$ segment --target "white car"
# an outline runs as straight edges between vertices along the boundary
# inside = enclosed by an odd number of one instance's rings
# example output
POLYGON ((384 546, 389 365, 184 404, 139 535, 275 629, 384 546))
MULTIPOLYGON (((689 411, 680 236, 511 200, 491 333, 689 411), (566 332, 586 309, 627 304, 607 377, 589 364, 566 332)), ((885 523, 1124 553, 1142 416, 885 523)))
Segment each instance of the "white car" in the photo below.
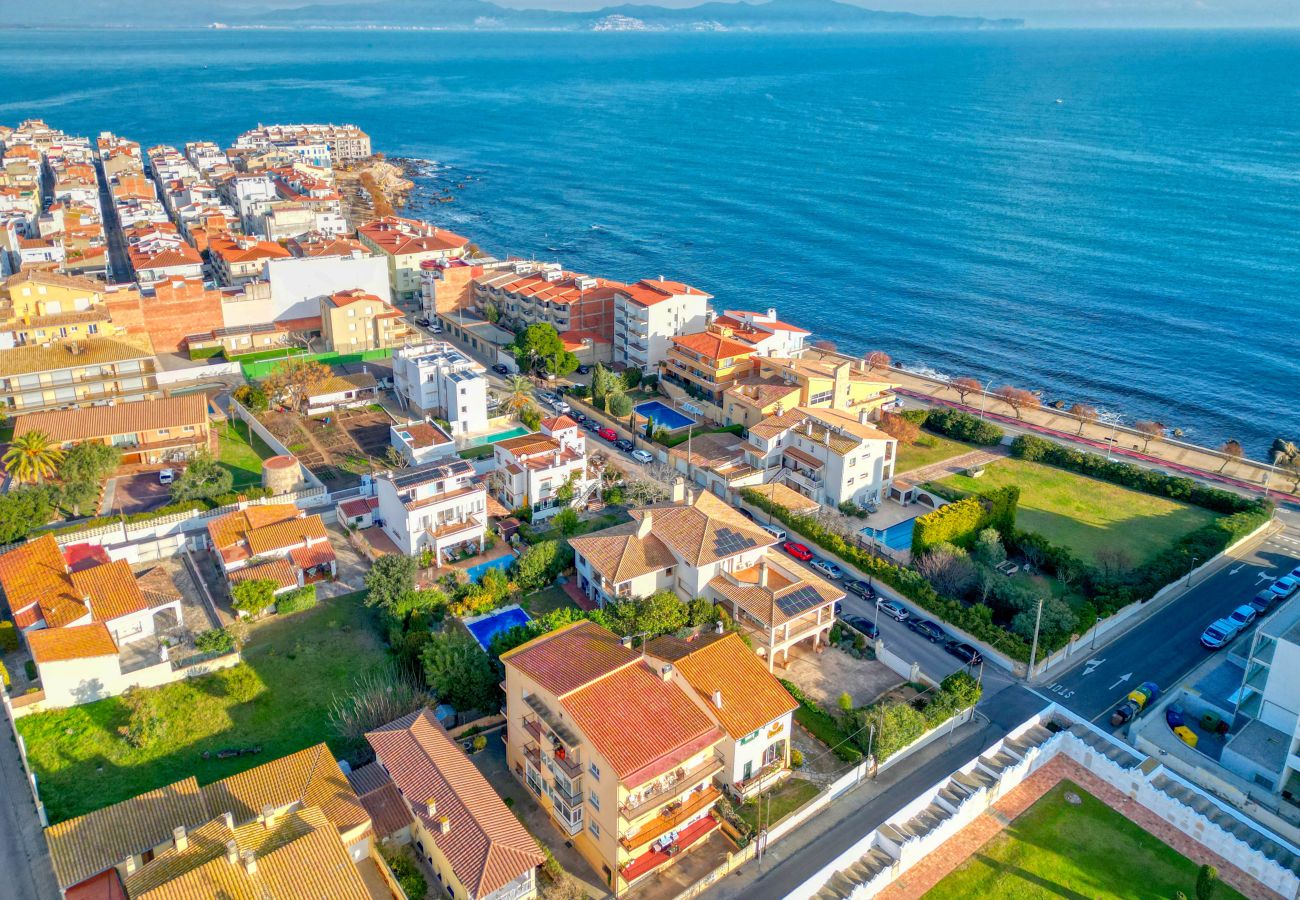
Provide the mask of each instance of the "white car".
POLYGON ((172 468, 167 468, 159 471, 158 475, 160 484, 165 485, 171 484, 175 479, 175 472, 172 468))
POLYGON ((1280 599, 1287 599, 1300 588, 1300 579, 1292 575, 1286 575, 1276 580, 1269 589, 1274 594, 1280 599))
POLYGON ((654 458, 652 454, 643 449, 636 449, 630 453, 631 457, 641 463, 648 463, 652 462, 654 458))

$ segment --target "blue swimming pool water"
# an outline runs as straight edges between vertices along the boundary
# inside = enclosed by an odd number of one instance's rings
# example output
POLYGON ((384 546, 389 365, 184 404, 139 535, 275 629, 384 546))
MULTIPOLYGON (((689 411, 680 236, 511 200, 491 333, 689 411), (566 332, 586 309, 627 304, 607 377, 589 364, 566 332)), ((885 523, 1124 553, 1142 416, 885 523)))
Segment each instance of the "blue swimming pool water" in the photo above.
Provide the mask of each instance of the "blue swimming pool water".
POLYGON ((694 423, 694 419, 675 410, 658 401, 646 401, 635 407, 635 411, 644 418, 652 420, 657 427, 661 427, 673 431, 684 428, 694 423))
POLYGON ((465 569, 465 571, 471 581, 477 583, 487 570, 495 568, 504 571, 514 562, 514 556, 510 555, 505 555, 495 559, 474 565, 465 569))
POLYGON ((868 526, 862 529, 863 533, 876 538, 890 548, 898 550, 909 550, 912 545, 913 532, 915 519, 909 519, 886 528, 882 531, 868 526))
POLYGON ((516 626, 524 625, 530 621, 529 615, 519 606, 515 605, 501 609, 497 612, 471 622, 464 623, 467 628, 484 650, 489 650, 492 640, 496 635, 516 626))
POLYGON ((490 444, 531 433, 528 428, 520 426, 508 430, 474 438, 469 441, 469 446, 480 446, 486 444, 490 444))

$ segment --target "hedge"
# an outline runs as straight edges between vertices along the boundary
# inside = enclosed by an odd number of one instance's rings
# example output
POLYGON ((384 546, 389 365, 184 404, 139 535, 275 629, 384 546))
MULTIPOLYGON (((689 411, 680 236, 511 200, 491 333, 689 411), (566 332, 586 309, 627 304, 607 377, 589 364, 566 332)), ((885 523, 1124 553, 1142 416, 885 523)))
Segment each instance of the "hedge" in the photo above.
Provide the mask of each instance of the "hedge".
POLYGON ((913 535, 912 553, 919 554, 939 543, 950 543, 964 547, 969 545, 982 529, 992 527, 1002 533, 1010 533, 1014 528, 1020 490, 1013 485, 952 502, 916 519, 913 535))
POLYGON ((312 608, 317 604, 316 586, 311 584, 294 589, 276 597, 275 601, 276 611, 278 615, 285 615, 312 608))
POLYGON ((832 715, 803 693, 798 686, 787 680, 780 680, 783 686, 799 704, 799 709, 795 711, 795 720, 815 737, 827 745, 838 758, 845 762, 857 764, 863 758, 863 754, 853 743, 849 734, 843 730, 832 715))
POLYGON ((693 436, 698 437, 706 434, 727 433, 739 436, 744 433, 744 425, 735 424, 713 428, 703 429, 691 429, 684 433, 674 435, 663 441, 657 441, 666 447, 672 448, 684 443, 693 436))
POLYGON ((1029 655, 1029 646, 1023 639, 993 624, 989 607, 980 605, 968 606, 955 599, 940 595, 919 573, 896 565, 848 543, 844 538, 827 530, 812 517, 798 515, 749 488, 742 490, 742 498, 751 505, 767 512, 821 548, 885 583, 922 608, 1014 659, 1027 662, 1029 655))
POLYGON ((191 500, 171 504, 149 511, 124 515, 110 515, 91 518, 52 530, 53 534, 58 535, 76 532, 81 530, 119 524, 124 521, 129 524, 143 522, 177 513, 196 511, 206 511, 236 504, 241 498, 246 500, 263 499, 272 495, 270 490, 261 486, 250 486, 239 491, 226 494, 207 500, 191 500))
POLYGON ((20 640, 17 629, 13 621, 4 620, 0 622, 0 649, 7 652, 17 650, 20 645, 20 640))
POLYGON ((936 409, 928 412, 922 424, 925 429, 950 438, 970 443, 989 446, 999 444, 1005 435, 1001 429, 984 419, 960 411, 949 409, 936 409))

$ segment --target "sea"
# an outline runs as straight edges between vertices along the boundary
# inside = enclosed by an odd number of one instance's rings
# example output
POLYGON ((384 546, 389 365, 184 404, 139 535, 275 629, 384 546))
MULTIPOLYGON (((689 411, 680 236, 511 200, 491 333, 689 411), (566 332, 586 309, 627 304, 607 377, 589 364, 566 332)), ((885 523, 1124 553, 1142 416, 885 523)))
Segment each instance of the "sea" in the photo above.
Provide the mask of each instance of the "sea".
POLYGON ((559 261, 569 268, 623 281, 664 275, 710 292, 719 308, 770 309, 851 353, 882 350, 909 367, 1042 391, 1043 401, 1087 402, 1120 419, 1154 419, 1202 444, 1239 440, 1251 456, 1263 457, 1275 437, 1300 438, 1300 31, 1038 31, 905 34, 578 33, 97 29, 0 31, 0 123, 38 116, 72 133, 116 132, 148 145, 206 139, 226 143, 257 122, 354 122, 372 135, 375 149, 414 161, 418 182, 408 212, 465 234, 488 252, 559 261))

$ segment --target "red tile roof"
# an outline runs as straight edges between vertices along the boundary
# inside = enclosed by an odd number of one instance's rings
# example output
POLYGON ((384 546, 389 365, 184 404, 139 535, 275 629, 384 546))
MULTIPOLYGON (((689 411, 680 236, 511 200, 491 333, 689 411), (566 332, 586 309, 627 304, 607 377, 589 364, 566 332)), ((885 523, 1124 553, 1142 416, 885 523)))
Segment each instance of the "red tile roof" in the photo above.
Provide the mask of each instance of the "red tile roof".
POLYGON ((618 636, 594 623, 583 621, 539 637, 502 655, 500 661, 516 667, 538 684, 558 696, 562 696, 639 659, 639 653, 623 646, 618 636))
POLYGON ((674 344, 699 354, 708 360, 718 360, 751 355, 755 351, 751 345, 730 339, 716 332, 708 331, 671 338, 674 344))
POLYGON ((259 260, 286 258, 291 256, 290 252, 278 243, 266 241, 258 241, 245 238, 233 239, 227 236, 213 238, 209 246, 209 252, 220 257, 229 264, 252 262, 259 260))
POLYGON ((306 547, 298 547, 290 550, 289 555, 295 566, 300 569, 304 570, 334 562, 336 556, 331 544, 328 540, 306 547))
POLYGON ((101 622, 91 624, 58 628, 38 629, 27 634, 27 640, 34 661, 39 665, 55 662, 117 655, 118 648, 106 625, 101 622))
POLYGON ((462 249, 469 244, 468 238, 417 220, 392 216, 374 220, 364 224, 357 229, 358 235, 367 238, 388 254, 401 255, 462 249))
POLYGON ((621 293, 640 306, 648 307, 677 296, 694 295, 709 299, 713 296, 682 283, 658 279, 644 279, 634 284, 625 287, 621 293))

